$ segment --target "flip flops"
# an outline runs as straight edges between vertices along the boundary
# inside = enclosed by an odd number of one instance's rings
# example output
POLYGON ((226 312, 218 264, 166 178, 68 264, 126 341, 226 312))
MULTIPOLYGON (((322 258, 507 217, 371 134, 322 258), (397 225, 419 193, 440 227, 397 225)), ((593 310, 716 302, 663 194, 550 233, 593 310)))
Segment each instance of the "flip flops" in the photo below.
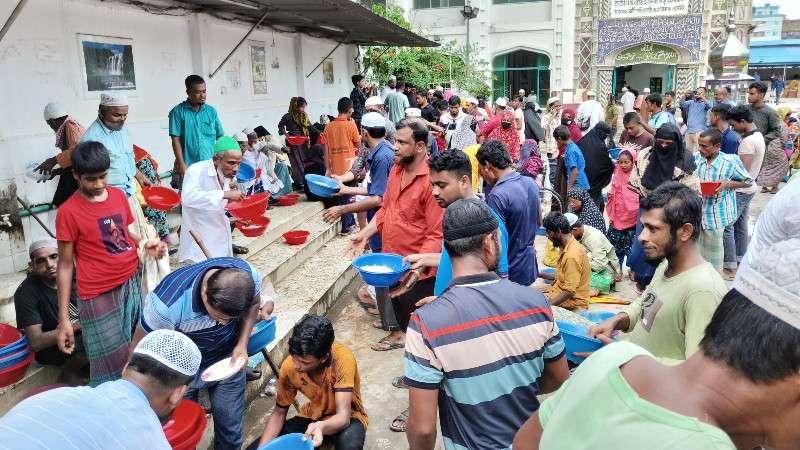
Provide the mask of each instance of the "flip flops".
POLYGON ((407 428, 407 423, 409 415, 409 411, 410 410, 406 409, 396 417, 389 426, 389 429, 396 432, 406 432, 407 428), (399 422, 403 425, 396 426, 395 423, 399 422))

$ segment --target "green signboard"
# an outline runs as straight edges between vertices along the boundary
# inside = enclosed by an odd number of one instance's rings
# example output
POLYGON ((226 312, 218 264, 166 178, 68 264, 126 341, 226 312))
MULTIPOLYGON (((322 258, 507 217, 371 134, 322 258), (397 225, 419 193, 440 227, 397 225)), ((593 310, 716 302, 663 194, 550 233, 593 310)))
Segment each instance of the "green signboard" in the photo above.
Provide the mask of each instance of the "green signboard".
POLYGON ((650 43, 647 43, 630 47, 619 53, 615 59, 615 66, 624 66, 638 64, 660 64, 673 65, 678 63, 678 55, 676 51, 666 46, 650 43))

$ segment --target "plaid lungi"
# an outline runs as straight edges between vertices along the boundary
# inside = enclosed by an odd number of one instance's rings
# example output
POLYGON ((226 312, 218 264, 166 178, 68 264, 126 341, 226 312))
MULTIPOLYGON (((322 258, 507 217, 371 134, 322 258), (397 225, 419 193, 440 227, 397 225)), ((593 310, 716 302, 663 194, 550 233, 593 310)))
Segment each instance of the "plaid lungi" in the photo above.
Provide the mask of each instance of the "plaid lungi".
POLYGON ((723 238, 724 229, 703 229, 700 234, 698 241, 701 254, 705 260, 712 264, 715 269, 720 270, 723 268, 724 253, 723 238))
POLYGON ((129 356, 129 346, 139 319, 142 301, 141 288, 141 272, 137 270, 126 282, 114 289, 91 299, 79 299, 79 316, 86 355, 90 364, 90 386, 96 386, 104 382, 119 379, 129 356))

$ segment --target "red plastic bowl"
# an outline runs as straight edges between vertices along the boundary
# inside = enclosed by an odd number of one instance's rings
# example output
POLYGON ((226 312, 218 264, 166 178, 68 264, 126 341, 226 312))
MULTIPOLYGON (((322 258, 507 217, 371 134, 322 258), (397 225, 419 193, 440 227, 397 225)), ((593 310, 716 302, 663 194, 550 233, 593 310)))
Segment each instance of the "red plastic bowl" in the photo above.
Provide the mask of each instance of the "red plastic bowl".
POLYGON ((290 145, 295 146, 304 145, 306 142, 308 138, 307 136, 290 136, 286 135, 286 140, 290 145))
POLYGON ((716 190, 721 186, 722 182, 700 182, 700 187, 702 195, 708 197, 715 195, 716 190))
POLYGON ((288 195, 281 197, 280 196, 277 200, 277 201, 280 206, 291 206, 297 204, 298 200, 299 200, 299 196, 295 196, 288 195))
POLYGON ((4 369, 0 369, 0 387, 8 386, 17 382, 23 378, 26 372, 28 367, 34 359, 34 354, 32 351, 26 358, 17 365, 4 369))
POLYGON ((21 339, 22 335, 18 329, 10 325, 0 323, 0 348, 13 344, 21 339))
POLYGON ((203 434, 207 425, 207 419, 205 414, 202 414, 200 417, 199 423, 193 433, 181 442, 170 443, 174 450, 195 450, 197 446, 202 439, 203 434))
POLYGON ((189 437, 193 436, 198 428, 202 431, 205 427, 205 412, 201 406, 193 401, 184 399, 173 412, 172 416, 168 422, 163 425, 164 434, 168 441, 173 447, 177 444, 182 444, 186 442, 189 437))
POLYGON ((179 205, 181 200, 178 192, 166 187, 160 186, 142 188, 142 194, 148 206, 154 209, 162 211, 168 211, 179 205))
POLYGON ((253 219, 263 215, 268 205, 268 201, 270 194, 268 191, 250 196, 239 202, 229 202, 225 209, 235 217, 241 219, 253 219))
POLYGON ((299 245, 305 243, 310 233, 309 231, 301 230, 295 230, 283 234, 282 236, 289 245, 299 245))
POLYGON ((262 235, 266 230, 271 220, 267 217, 262 216, 253 219, 249 219, 247 223, 239 222, 237 221, 235 225, 238 230, 246 237, 256 237, 262 235))

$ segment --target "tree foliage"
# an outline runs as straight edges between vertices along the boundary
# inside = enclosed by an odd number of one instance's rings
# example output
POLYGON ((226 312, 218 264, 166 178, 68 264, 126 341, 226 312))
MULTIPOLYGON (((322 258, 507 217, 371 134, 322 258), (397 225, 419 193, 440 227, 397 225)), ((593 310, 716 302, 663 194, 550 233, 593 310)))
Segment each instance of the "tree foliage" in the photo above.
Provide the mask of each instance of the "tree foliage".
MULTIPOLYGON (((483 60, 475 57, 472 51, 467 63, 465 46, 459 46, 453 41, 438 47, 431 48, 423 47, 367 47, 364 59, 365 68, 370 69, 372 78, 380 84, 385 82, 390 75, 394 75, 401 81, 412 84, 420 88, 428 88, 438 85, 448 86, 452 83, 451 87, 468 92, 473 95, 490 95, 491 89, 486 83, 489 65, 483 60)), ((371 9, 377 14, 410 31, 411 25, 404 17, 402 8, 393 5, 387 6, 376 4, 371 9)))

